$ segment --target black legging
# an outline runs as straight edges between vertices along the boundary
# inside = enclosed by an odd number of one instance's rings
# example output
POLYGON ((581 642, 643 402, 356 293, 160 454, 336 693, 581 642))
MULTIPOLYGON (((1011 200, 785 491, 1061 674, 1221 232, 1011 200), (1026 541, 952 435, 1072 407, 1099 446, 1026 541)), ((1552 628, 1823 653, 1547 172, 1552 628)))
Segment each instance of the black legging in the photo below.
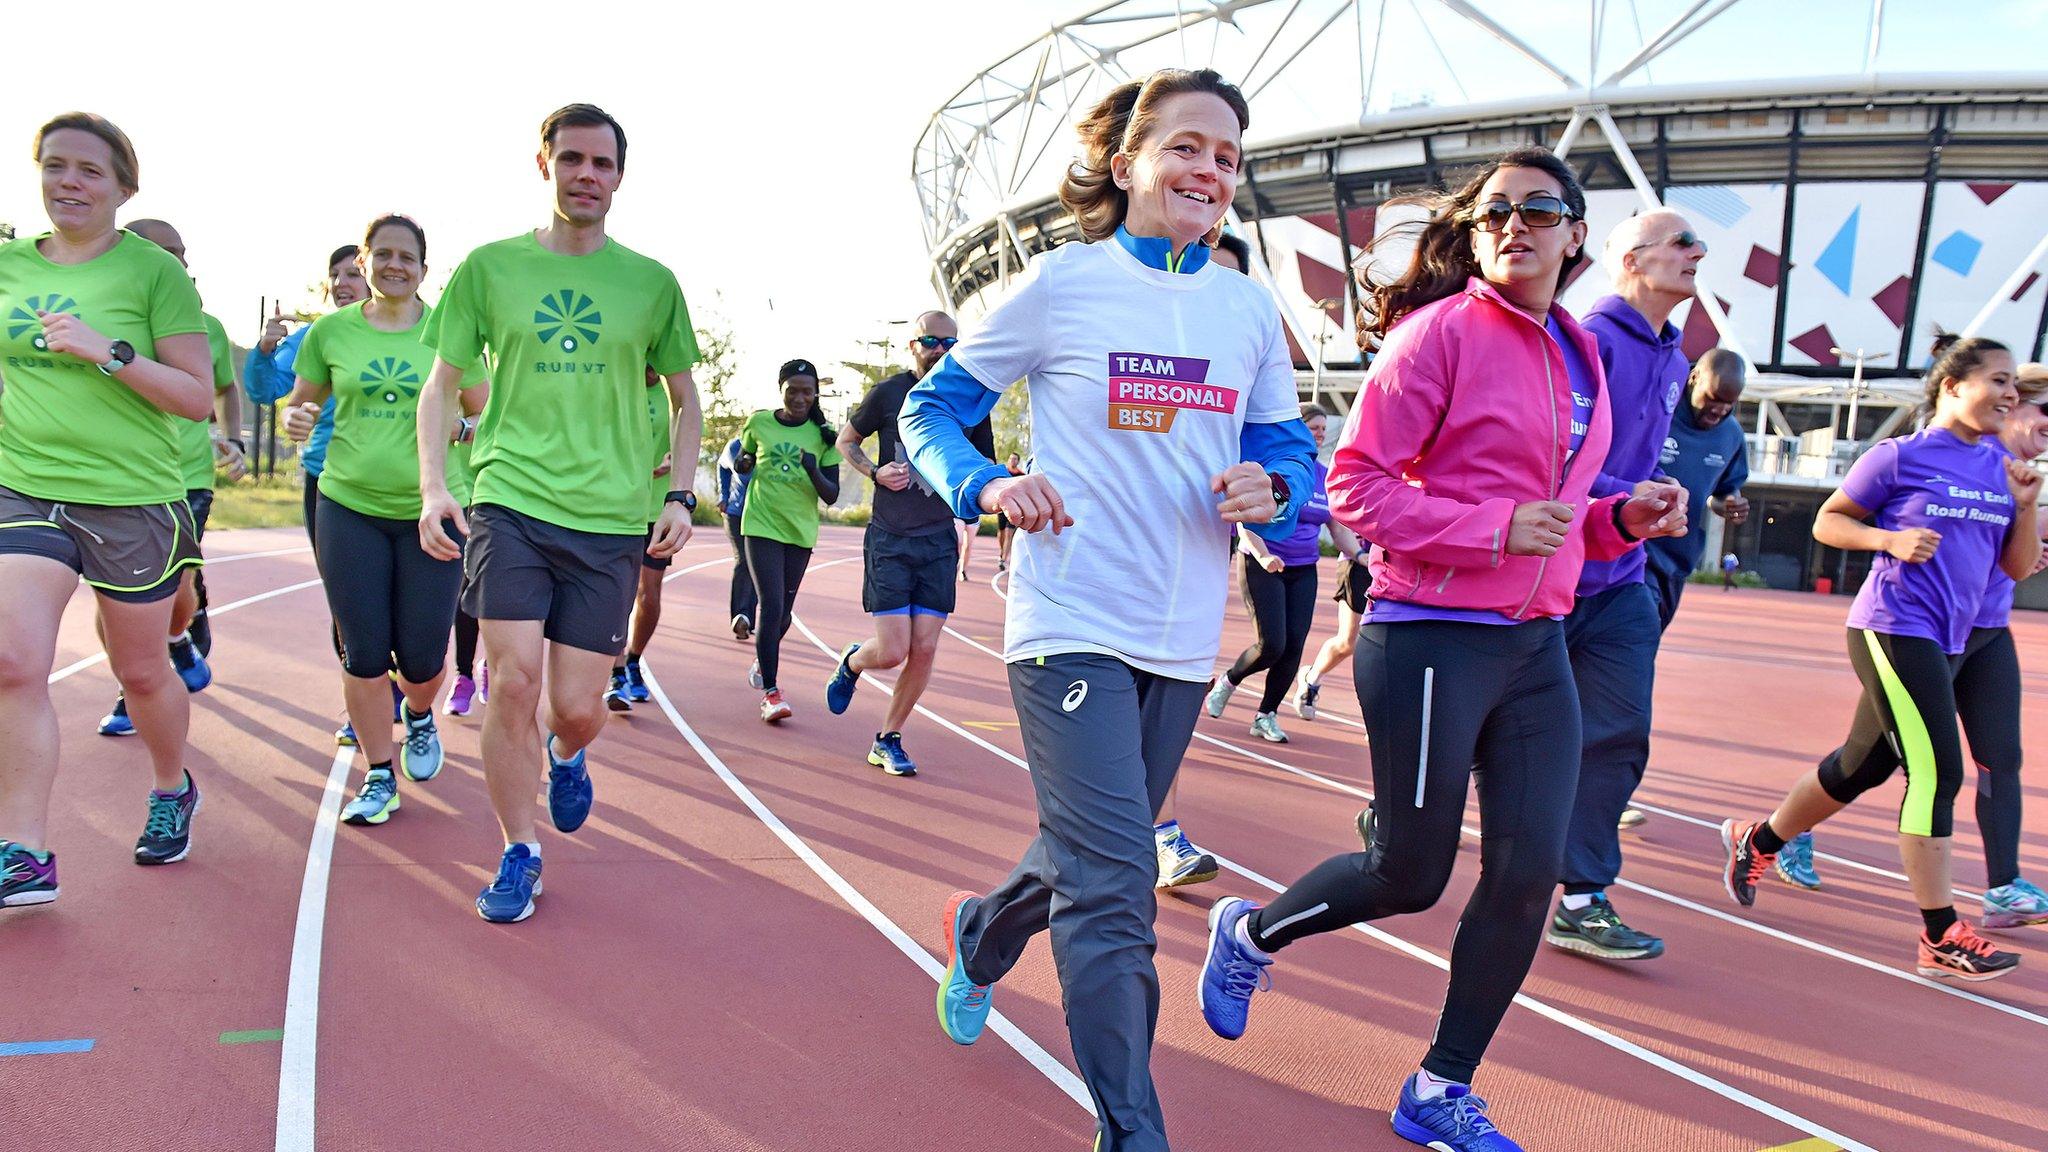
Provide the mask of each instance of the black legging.
POLYGON ((2021 703, 2020 667, 2010 629, 1974 629, 1954 681, 1959 719, 1977 770, 1975 813, 1984 847, 1989 887, 2001 887, 2018 880, 2022 815, 2020 707, 2021 703))
POLYGON ((454 624, 455 671, 462 676, 474 678, 474 665, 480 637, 480 623, 476 618, 461 610, 458 606, 454 624))
POLYGON ((735 561, 729 597, 729 615, 735 617, 743 616, 752 621, 757 613, 757 594, 749 568, 740 527, 742 517, 725 513, 723 517, 729 541, 734 549, 735 561))
MULTIPOLYGON (((320 555, 317 526, 317 511, 319 500, 318 475, 309 472, 304 474, 302 501, 305 528, 315 556, 316 569, 320 568, 320 555)), ((338 661, 345 661, 344 648, 337 618, 331 623, 330 634, 331 644, 338 661)))
POLYGON ((1891 777, 1903 765, 1908 775, 1898 828, 1904 834, 1943 839, 1953 834, 1953 808, 1964 777, 1963 754, 1957 722, 1956 676, 1976 648, 1976 636, 1961 654, 1951 657, 1934 640, 1851 628, 1846 631, 1849 660, 1864 688, 1844 744, 1824 758, 1817 769, 1821 788, 1835 801, 1848 804, 1891 777))
POLYGON ((1279 573, 1269 572, 1250 554, 1241 552, 1242 566, 1240 586, 1243 603, 1254 624, 1255 638, 1225 674, 1230 684, 1237 685, 1256 672, 1267 673, 1258 712, 1271 713, 1277 709, 1294 682, 1314 620, 1318 570, 1315 564, 1285 566, 1279 573))
POLYGON ((402 678, 411 683, 429 683, 444 667, 462 574, 461 560, 435 560, 420 548, 417 521, 369 517, 324 497, 317 502, 319 528, 316 546, 330 609, 343 641, 343 663, 348 675, 360 678, 381 677, 395 666, 402 678))
POLYGON ((1580 706, 1560 622, 1541 618, 1516 625, 1423 621, 1364 625, 1354 655, 1354 678, 1368 733, 1376 812, 1374 849, 1328 859, 1259 912, 1247 926, 1260 947, 1273 951, 1306 936, 1433 906, 1453 872, 1461 835, 1468 782, 1477 781, 1482 829, 1480 878, 1453 937, 1449 990, 1434 1041, 1421 1066, 1433 1075, 1468 1083, 1531 965, 1562 864, 1581 754, 1580 706))
POLYGON ((744 536, 745 554, 758 597, 758 616, 755 622, 754 641, 764 686, 768 690, 778 689, 779 655, 780 642, 790 627, 797 594, 813 551, 761 536, 744 536))

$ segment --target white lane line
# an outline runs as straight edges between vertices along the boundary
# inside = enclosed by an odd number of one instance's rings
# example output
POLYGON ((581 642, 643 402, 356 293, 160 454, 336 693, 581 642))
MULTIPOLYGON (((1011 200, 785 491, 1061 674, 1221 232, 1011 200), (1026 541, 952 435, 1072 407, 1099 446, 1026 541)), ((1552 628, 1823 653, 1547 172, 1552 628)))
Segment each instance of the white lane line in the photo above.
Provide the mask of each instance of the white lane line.
MULTIPOLYGON (((265 592, 226 604, 209 608, 209 616, 224 615, 241 608, 318 585, 322 582, 316 578, 265 592)), ((57 670, 49 676, 47 683, 53 684, 76 673, 105 661, 107 655, 102 651, 57 670)))
MULTIPOLYGON (((1794 1129, 1836 1144, 1844 1152, 1873 1152, 1877 1150, 1775 1104, 1583 1020, 1523 993, 1517 993, 1514 1001, 1540 1015, 1625 1054, 1794 1129)), ((1402 953, 1448 973, 1449 960, 1369 924, 1353 924, 1351 928, 1402 953)), ((1029 771, 1027 762, 919 705, 915 710, 952 731, 1018 767, 1029 771)), ((1204 847, 1222 866, 1275 893, 1285 891, 1282 885, 1217 853, 1206 843, 1204 847)), ((832 650, 799 618, 794 623, 816 646, 830 656, 832 650)))
MULTIPOLYGON (((643 661, 642 671, 651 694, 683 738, 735 796, 794 854, 800 859, 846 903, 936 983, 944 979, 945 966, 924 949, 784 823, 731 770, 684 719, 667 696, 651 666, 643 661)), ((1069 1097, 1093 1114, 1092 1102, 1081 1080, 1001 1013, 992 1010, 988 1027, 1069 1097)))
MULTIPOLYGON (((1911 883, 1904 873, 1816 849, 1813 855, 1818 859, 1902 883, 1911 883)), ((1722 824, 1678 811, 1637 800, 1631 800, 1631 807, 1718 832, 1722 824)), ((1981 893, 1958 886, 1952 889, 1957 896, 1967 900, 1981 900, 1981 893)))
POLYGON ((295 547, 216 557, 207 557, 203 566, 209 568, 229 563, 255 559, 307 553, 313 551, 309 545, 295 547))
POLYGON ((313 1152, 315 1131, 317 1036, 321 966, 324 938, 324 919, 337 817, 354 753, 352 747, 337 750, 318 808, 306 860, 292 947, 280 1063, 275 1152, 313 1152))

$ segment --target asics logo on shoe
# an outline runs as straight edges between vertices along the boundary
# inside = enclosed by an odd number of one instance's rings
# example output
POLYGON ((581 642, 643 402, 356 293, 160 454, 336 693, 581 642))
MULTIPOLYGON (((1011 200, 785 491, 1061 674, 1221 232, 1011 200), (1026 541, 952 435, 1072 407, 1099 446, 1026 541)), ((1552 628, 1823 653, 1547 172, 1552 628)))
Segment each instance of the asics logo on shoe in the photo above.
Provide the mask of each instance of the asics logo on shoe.
POLYGON ((1088 683, 1084 680, 1077 680, 1070 686, 1061 703, 1062 711, 1069 713, 1074 712, 1085 700, 1088 693, 1088 683))

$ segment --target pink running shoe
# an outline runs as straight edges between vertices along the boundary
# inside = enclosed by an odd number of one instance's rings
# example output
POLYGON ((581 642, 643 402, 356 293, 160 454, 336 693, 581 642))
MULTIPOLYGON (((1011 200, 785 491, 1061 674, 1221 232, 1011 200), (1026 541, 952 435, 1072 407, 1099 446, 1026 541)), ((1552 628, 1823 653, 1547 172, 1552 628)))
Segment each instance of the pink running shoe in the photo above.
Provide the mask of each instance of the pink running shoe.
POLYGON ((477 687, 476 682, 469 676, 458 674, 455 680, 445 707, 446 714, 464 718, 470 714, 477 687))

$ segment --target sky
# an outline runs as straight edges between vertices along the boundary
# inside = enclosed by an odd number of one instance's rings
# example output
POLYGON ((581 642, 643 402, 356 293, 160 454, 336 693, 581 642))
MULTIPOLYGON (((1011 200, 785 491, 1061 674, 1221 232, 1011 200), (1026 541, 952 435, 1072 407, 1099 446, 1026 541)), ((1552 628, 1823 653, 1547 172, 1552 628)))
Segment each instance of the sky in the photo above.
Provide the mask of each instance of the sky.
MULTIPOLYGON (((0 73, 0 217, 27 235, 46 229, 29 143, 38 124, 61 110, 86 109, 114 119, 138 145, 142 187, 121 218, 163 217, 181 229, 203 297, 241 343, 253 339, 262 298, 311 309, 323 258, 383 211, 412 214, 429 233, 429 298, 470 248, 547 223, 552 198, 534 165, 539 120, 565 102, 596 102, 624 122, 631 150, 609 225, 613 237, 675 269, 700 328, 722 324, 737 335, 743 396, 768 400, 777 363, 804 356, 847 382, 841 361, 874 359, 872 340, 903 344, 906 320, 935 303, 911 171, 912 150, 932 111, 978 72, 1086 6, 1086 0, 1008 0, 987 4, 910 0, 677 3, 666 8, 601 0, 371 6, 105 1, 90 6, 102 47, 8 53, 0 73)), ((1368 108, 1514 94, 1531 81, 1488 62, 1499 48, 1478 34, 1427 44, 1415 32, 1431 0, 1384 0, 1388 49, 1368 108), (1439 54, 1481 64, 1456 82, 1440 75, 1439 54)), ((1674 57, 1656 82, 1682 80, 1684 67, 1763 74, 1853 71, 1863 46, 1852 33, 1804 34, 1827 23, 1851 30, 1870 0, 1807 0, 1773 14, 1782 36, 1700 34, 1691 65, 1674 57)), ((1976 37, 1943 0, 1888 0, 1884 68, 2040 67, 2012 36, 1976 37)), ((1357 112, 1355 44, 1329 37, 1253 101, 1253 141, 1296 124, 1340 124, 1357 112), (1349 95, 1325 81, 1350 75, 1349 95)), ((1583 59, 1584 0, 1525 0, 1492 8, 1561 60, 1583 59)), ((1979 17, 2048 34, 2048 0, 1972 0, 1979 17)), ((1663 24, 1680 0, 1608 0, 1611 36, 1663 24)), ((1290 5, 1274 3, 1207 44, 1219 65, 1290 5)))

